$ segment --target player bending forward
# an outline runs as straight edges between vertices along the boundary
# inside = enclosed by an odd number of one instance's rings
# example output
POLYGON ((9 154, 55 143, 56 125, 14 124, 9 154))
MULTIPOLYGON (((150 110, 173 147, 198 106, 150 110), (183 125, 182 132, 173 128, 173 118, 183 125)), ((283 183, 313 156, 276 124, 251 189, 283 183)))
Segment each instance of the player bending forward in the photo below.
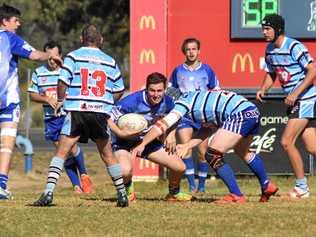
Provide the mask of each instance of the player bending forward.
MULTIPOLYGON (((175 103, 174 109, 166 116, 161 120, 156 122, 152 129, 145 135, 141 144, 134 148, 132 155, 134 156, 142 154, 146 145, 165 132, 169 128, 175 124, 179 119, 187 114, 191 117, 193 121, 203 125, 214 124, 219 127, 208 147, 205 157, 210 166, 212 167, 228 188, 230 193, 219 200, 215 201, 217 203, 242 203, 246 202, 245 196, 241 193, 232 169, 229 165, 224 162, 223 157, 228 150, 233 149, 239 157, 245 161, 251 170, 259 180, 262 192, 260 202, 265 202, 279 190, 268 178, 262 161, 259 155, 249 151, 249 147, 254 135, 257 133, 259 126, 259 112, 255 105, 236 93, 222 90, 212 90, 214 91, 189 92, 182 95, 175 103)), ((201 143, 206 137, 198 136, 199 137, 191 140, 185 144, 181 144, 177 146, 177 152, 180 157, 184 156, 188 150, 201 143)))
MULTIPOLYGON (((173 109, 174 103, 170 97, 165 95, 167 80, 165 76, 159 73, 152 73, 147 78, 145 90, 138 91, 128 96, 117 102, 116 108, 113 112, 114 117, 118 118, 122 115, 128 113, 138 113, 144 115, 149 124, 153 124, 159 119, 163 117, 173 109)), ((175 149, 175 131, 174 131, 168 135, 165 141, 166 148, 165 150, 164 145, 159 139, 154 139, 145 145, 141 158, 147 159, 155 163, 165 166, 170 170, 169 181, 169 193, 166 197, 166 201, 190 201, 193 197, 187 193, 180 192, 180 182, 185 170, 185 165, 181 159, 175 155, 170 155, 175 149)), ((133 138, 123 139, 125 131, 121 130, 110 120, 108 124, 112 130, 117 136, 112 136, 113 140, 112 145, 115 157, 119 160, 122 168, 122 173, 129 198, 129 201, 135 201, 136 199, 135 193, 133 189, 132 178, 132 159, 131 150, 141 141, 143 136, 134 136, 133 138)))

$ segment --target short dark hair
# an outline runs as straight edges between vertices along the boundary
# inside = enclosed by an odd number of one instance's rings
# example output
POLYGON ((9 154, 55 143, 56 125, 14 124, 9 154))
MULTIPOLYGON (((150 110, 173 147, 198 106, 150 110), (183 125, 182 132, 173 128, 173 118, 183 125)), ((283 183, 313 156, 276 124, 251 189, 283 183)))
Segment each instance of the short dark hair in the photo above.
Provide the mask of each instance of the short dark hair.
POLYGON ((162 74, 158 72, 153 72, 155 73, 152 73, 147 76, 146 83, 146 89, 150 88, 149 87, 149 85, 153 84, 157 84, 162 83, 164 84, 164 88, 168 87, 167 86, 167 78, 162 74))
POLYGON ((58 42, 51 40, 53 41, 49 41, 45 43, 43 47, 43 51, 45 51, 45 53, 47 49, 52 49, 56 47, 57 47, 60 55, 62 52, 62 48, 61 46, 58 42))
POLYGON ((197 45, 198 51, 200 48, 200 41, 198 39, 194 38, 186 38, 183 42, 181 48, 182 51, 185 55, 186 45, 189 43, 196 43, 197 45))
POLYGON ((84 26, 81 34, 83 42, 83 45, 87 46, 91 46, 91 45, 99 47, 101 46, 102 38, 100 31, 99 31, 95 25, 91 24, 88 24, 84 26))
POLYGON ((0 8, 0 22, 2 25, 2 21, 5 19, 8 20, 12 17, 14 16, 18 17, 21 16, 21 12, 16 8, 11 6, 4 3, 3 4, 0 8))

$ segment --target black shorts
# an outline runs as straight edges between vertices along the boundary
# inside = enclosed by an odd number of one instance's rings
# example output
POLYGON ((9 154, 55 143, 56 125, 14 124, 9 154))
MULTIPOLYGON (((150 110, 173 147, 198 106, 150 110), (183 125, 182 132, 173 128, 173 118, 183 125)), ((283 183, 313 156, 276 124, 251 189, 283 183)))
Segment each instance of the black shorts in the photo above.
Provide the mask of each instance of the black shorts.
POLYGON ((107 120, 109 117, 109 115, 104 113, 84 112, 70 111, 67 115, 62 129, 61 134, 66 135, 72 137, 81 136, 78 142, 83 143, 87 143, 90 137, 94 141, 97 139, 109 139, 109 133, 107 125, 107 120))

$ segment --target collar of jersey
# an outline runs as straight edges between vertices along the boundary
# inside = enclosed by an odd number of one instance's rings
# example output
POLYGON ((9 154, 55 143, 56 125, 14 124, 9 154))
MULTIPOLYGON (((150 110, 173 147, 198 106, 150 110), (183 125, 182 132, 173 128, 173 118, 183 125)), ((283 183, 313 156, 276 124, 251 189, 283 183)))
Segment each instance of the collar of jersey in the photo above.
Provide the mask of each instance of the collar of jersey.
POLYGON ((199 62, 199 65, 192 70, 189 69, 188 65, 187 65, 184 63, 182 64, 185 69, 189 71, 195 71, 199 69, 200 69, 201 65, 202 67, 202 62, 199 62))

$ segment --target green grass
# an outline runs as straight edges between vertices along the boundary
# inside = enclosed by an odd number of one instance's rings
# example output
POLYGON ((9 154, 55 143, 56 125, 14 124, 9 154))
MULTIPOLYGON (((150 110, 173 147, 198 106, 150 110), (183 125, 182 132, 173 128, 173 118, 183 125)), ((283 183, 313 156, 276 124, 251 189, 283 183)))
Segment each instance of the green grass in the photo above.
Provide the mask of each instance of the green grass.
MULTIPOLYGON (((259 190, 257 180, 251 177, 238 179, 242 190, 247 196, 249 202, 243 205, 215 205, 212 201, 226 194, 227 190, 220 181, 207 181, 207 193, 198 196, 198 200, 191 203, 168 203, 162 200, 167 192, 167 181, 162 181, 155 183, 135 183, 138 200, 128 208, 121 209, 116 207, 115 192, 110 180, 105 173, 102 163, 93 152, 85 155, 88 169, 96 188, 96 193, 91 195, 75 195, 64 173, 54 195, 54 206, 38 208, 27 205, 37 199, 44 187, 48 163, 51 155, 42 153, 34 155, 34 168, 32 173, 27 176, 23 174, 23 164, 21 155, 15 156, 10 177, 10 186, 14 196, 14 200, 0 202, 0 235, 5 237, 16 236, 38 237, 47 236, 151 236, 316 236, 316 196, 306 200, 291 201, 284 197, 285 193, 292 187, 293 178, 271 177, 280 187, 280 194, 268 203, 259 203, 259 190)), ((315 188, 315 178, 309 178, 312 195, 315 188)), ((185 180, 183 183, 183 190, 187 189, 185 180)))

